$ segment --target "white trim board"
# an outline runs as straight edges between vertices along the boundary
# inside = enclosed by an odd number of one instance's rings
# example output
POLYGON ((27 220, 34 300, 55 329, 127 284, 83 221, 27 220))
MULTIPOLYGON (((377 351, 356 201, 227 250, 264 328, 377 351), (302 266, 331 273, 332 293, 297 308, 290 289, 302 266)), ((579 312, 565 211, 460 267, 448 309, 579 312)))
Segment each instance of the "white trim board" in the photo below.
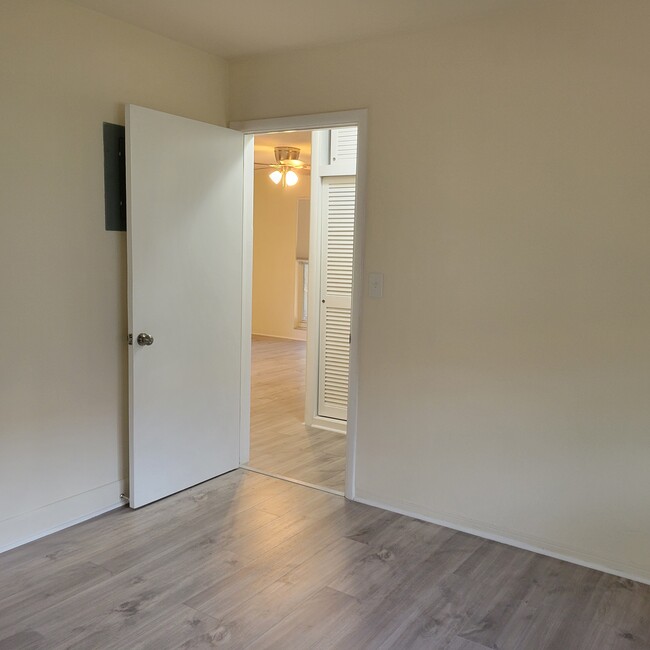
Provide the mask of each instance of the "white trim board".
POLYGON ((304 413, 305 425, 313 426, 317 411, 319 380, 320 318, 321 252, 321 193, 322 183, 320 174, 321 160, 323 153, 323 130, 315 130, 311 132, 312 149, 311 156, 309 249, 310 263, 308 283, 308 314, 312 314, 312 318, 308 317, 307 328, 306 371, 304 413))
POLYGON ((312 420, 309 426, 343 435, 347 435, 347 422, 345 421, 327 418, 320 416, 315 416, 312 420))
POLYGON ((252 306, 253 270, 253 224, 254 168, 254 136, 244 134, 243 185, 242 248, 242 319, 241 323, 242 329, 240 364, 240 390, 239 457, 240 465, 248 462, 250 455, 250 416, 251 384, 251 370, 252 306))
MULTIPOLYGON (((316 130, 347 126, 358 126, 356 189, 356 202, 354 244, 354 259, 350 359, 350 375, 348 397, 347 441, 345 495, 349 500, 355 497, 357 420, 358 410, 359 342, 362 315, 361 311, 364 282, 364 260, 367 160, 367 132, 368 112, 366 108, 344 111, 243 121, 231 121, 229 127, 244 132, 244 170, 252 170, 254 157, 253 144, 254 134, 301 130, 316 130)), ((245 466, 250 452, 250 343, 252 332, 251 314, 252 296, 252 285, 249 281, 252 267, 252 238, 253 210, 252 191, 247 189, 250 181, 245 179, 245 192, 251 195, 244 197, 244 250, 243 254, 244 276, 242 319, 242 358, 241 387, 242 395, 240 437, 240 463, 245 466)))
POLYGON ((561 546, 547 540, 520 534, 510 531, 501 531, 490 528, 488 524, 459 517, 452 517, 448 514, 441 515, 432 511, 423 512, 425 509, 415 504, 400 500, 384 501, 359 489, 354 501, 400 514, 486 539, 574 564, 645 584, 650 585, 650 574, 646 575, 643 568, 630 565, 620 565, 621 568, 612 567, 605 559, 587 554, 575 549, 561 546))
POLYGON ((257 134, 301 130, 315 130, 346 126, 354 126, 367 121, 367 109, 363 108, 343 111, 305 115, 301 115, 238 121, 229 122, 229 128, 241 131, 247 134, 257 134))
POLYGON ((58 501, 28 512, 0 521, 0 553, 4 552, 100 515, 112 510, 125 506, 126 502, 120 499, 119 495, 125 491, 126 480, 120 480, 58 501))

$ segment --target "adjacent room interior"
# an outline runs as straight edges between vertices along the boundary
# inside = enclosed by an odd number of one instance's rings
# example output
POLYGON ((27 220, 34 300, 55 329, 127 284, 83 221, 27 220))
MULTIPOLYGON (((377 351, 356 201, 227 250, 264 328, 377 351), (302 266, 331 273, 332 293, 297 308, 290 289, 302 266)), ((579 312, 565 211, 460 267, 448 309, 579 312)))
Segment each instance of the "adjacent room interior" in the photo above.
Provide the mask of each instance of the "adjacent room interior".
POLYGON ((353 291, 353 268, 357 127, 255 135, 255 160, 253 210, 252 351, 250 457, 246 467, 278 477, 286 478, 343 494, 345 489, 345 475, 351 302, 353 291))

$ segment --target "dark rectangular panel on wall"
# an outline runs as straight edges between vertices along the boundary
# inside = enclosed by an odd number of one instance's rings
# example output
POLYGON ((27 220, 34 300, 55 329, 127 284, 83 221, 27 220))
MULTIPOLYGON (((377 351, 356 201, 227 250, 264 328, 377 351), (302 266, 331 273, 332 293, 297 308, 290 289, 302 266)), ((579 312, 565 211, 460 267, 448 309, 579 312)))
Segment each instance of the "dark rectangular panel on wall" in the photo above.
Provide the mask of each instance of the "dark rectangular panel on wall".
POLYGON ((103 122, 104 167, 105 211, 105 230, 110 231, 126 231, 126 182, 125 159, 125 126, 103 122))

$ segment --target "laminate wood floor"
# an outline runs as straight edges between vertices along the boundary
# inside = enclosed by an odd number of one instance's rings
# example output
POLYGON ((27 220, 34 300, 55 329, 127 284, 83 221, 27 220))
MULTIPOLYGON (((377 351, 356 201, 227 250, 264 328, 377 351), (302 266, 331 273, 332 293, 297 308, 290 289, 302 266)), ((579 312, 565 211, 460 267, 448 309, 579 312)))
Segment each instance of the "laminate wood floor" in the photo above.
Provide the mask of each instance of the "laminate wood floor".
POLYGON ((343 499, 339 496, 243 470, 235 471, 136 511, 121 509, 0 555, 0 650, 116 649, 184 649, 221 648, 386 650, 419 648, 449 650, 637 650, 650 648, 650 587, 343 499))
POLYGON ((302 342, 267 338, 255 336, 252 342, 251 405, 251 455, 248 467, 343 492, 345 484, 346 442, 345 435, 305 426, 304 421, 305 389, 305 364, 306 344, 302 342))

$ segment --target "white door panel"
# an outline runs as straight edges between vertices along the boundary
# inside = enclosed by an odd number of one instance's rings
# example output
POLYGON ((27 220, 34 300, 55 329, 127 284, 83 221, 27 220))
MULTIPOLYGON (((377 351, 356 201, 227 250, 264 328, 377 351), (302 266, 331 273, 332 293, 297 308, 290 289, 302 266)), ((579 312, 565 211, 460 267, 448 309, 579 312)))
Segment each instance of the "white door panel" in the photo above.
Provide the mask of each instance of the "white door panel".
POLYGON ((135 338, 129 352, 130 394, 130 505, 136 508, 238 467, 239 461, 240 376, 241 366, 243 138, 239 132, 131 105, 127 109, 128 247, 129 279, 129 330, 135 338), (135 339, 143 331, 154 337, 153 345, 141 348, 135 339))

